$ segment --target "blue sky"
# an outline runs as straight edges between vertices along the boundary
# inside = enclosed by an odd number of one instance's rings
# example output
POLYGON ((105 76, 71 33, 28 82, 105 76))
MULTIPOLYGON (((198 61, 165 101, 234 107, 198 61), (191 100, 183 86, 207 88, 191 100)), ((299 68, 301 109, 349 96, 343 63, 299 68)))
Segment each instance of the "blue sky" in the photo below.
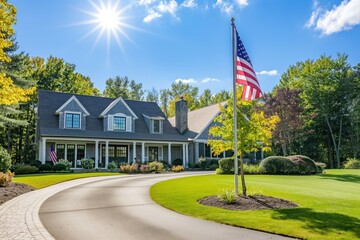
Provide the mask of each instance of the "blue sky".
MULTIPOLYGON (((308 59, 315 59, 324 54, 336 57, 337 52, 348 54, 350 63, 354 65, 360 63, 360 0, 338 1, 302 0, 294 1, 272 0, 166 0, 110 1, 111 5, 117 5, 120 27, 125 34, 118 33, 118 43, 112 34, 108 45, 107 33, 98 38, 100 29, 90 34, 99 24, 90 22, 96 20, 96 6, 101 6, 101 1, 73 0, 50 1, 46 0, 8 0, 18 8, 16 32, 21 51, 27 52, 32 56, 40 56, 46 58, 53 55, 77 66, 77 71, 91 78, 97 88, 104 90, 106 78, 117 76, 125 76, 142 83, 144 89, 156 89, 169 88, 174 81, 183 81, 199 88, 201 92, 208 87, 214 93, 222 89, 230 90, 232 85, 231 36, 230 18, 234 17, 237 28, 253 64, 263 91, 268 92, 278 83, 281 75, 291 64, 308 59)), ((102 0, 106 7, 109 1, 102 0)))

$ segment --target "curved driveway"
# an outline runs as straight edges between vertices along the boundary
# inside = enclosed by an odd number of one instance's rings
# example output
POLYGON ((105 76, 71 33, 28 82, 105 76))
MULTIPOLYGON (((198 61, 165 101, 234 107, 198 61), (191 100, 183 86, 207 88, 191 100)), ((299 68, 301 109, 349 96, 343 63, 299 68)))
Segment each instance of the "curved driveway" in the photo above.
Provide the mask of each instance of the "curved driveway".
POLYGON ((161 239, 166 240, 189 239, 193 240, 232 239, 289 239, 279 236, 250 230, 229 226, 185 216, 164 208, 154 203, 149 196, 149 187, 157 182, 182 176, 193 175, 197 173, 184 173, 182 174, 138 175, 102 180, 77 186, 60 192, 46 200, 41 207, 39 213, 41 221, 49 233, 56 239, 77 239, 81 240, 102 239, 137 239, 161 239))

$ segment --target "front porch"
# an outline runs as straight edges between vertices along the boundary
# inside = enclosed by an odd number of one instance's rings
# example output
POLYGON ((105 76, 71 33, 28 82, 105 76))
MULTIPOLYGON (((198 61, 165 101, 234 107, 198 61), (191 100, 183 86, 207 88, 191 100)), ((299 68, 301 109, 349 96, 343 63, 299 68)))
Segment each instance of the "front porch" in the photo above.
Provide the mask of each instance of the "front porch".
POLYGON ((88 158, 95 160, 95 169, 107 169, 109 162, 114 161, 118 163, 132 163, 138 161, 143 163, 149 161, 164 161, 170 164, 176 159, 183 159, 183 166, 188 168, 189 156, 189 143, 185 142, 168 142, 154 141, 132 140, 97 139, 75 138, 60 138, 42 137, 39 143, 39 159, 43 164, 52 160, 49 157, 50 146, 53 145, 58 159, 65 159, 71 162, 74 169, 81 168, 81 159, 88 158))

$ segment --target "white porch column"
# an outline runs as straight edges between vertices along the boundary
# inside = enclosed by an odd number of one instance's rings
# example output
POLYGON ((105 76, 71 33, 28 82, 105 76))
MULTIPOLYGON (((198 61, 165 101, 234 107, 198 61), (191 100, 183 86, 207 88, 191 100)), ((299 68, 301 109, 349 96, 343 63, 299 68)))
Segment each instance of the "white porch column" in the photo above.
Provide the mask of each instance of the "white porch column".
POLYGON ((168 143, 168 164, 171 165, 171 143, 168 143))
POLYGON ((109 158, 109 150, 108 149, 109 145, 109 141, 106 141, 106 146, 105 150, 106 148, 105 163, 105 168, 107 169, 108 168, 109 158))
POLYGON ((183 156, 182 155, 183 162, 183 166, 185 169, 186 165, 186 152, 185 148, 186 144, 182 144, 183 156))
POLYGON ((186 149, 185 155, 186 153, 186 167, 188 167, 189 159, 189 144, 188 143, 184 146, 186 146, 185 151, 186 149))
POLYGON ((145 161, 145 142, 140 143, 142 144, 142 153, 141 157, 142 159, 141 160, 143 164, 145 161))
POLYGON ((135 164, 136 160, 136 142, 133 142, 133 157, 132 162, 134 162, 135 164))
POLYGON ((42 138, 41 145, 41 151, 40 155, 41 157, 41 161, 44 165, 46 161, 46 138, 42 138))
POLYGON ((195 148, 195 155, 194 162, 198 162, 199 154, 199 143, 197 142, 196 141, 194 146, 195 148))
POLYGON ((97 139, 95 142, 95 169, 99 168, 98 167, 99 157, 98 151, 98 147, 99 143, 98 145, 99 141, 97 139))

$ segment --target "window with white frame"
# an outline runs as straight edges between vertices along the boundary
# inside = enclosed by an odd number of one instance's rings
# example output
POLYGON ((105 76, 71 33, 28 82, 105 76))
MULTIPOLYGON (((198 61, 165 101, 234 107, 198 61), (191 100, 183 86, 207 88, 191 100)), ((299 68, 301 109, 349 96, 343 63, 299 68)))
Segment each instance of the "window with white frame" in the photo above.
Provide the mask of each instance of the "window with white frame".
POLYGON ((152 120, 153 126, 153 133, 161 133, 161 120, 155 119, 152 120))
POLYGON ((81 117, 80 113, 72 113, 66 112, 65 115, 65 128, 76 129, 80 129, 81 124, 80 115, 81 117))
POLYGON ((126 119, 125 117, 115 116, 113 118, 113 128, 114 130, 118 130, 125 131, 126 129, 126 119))

